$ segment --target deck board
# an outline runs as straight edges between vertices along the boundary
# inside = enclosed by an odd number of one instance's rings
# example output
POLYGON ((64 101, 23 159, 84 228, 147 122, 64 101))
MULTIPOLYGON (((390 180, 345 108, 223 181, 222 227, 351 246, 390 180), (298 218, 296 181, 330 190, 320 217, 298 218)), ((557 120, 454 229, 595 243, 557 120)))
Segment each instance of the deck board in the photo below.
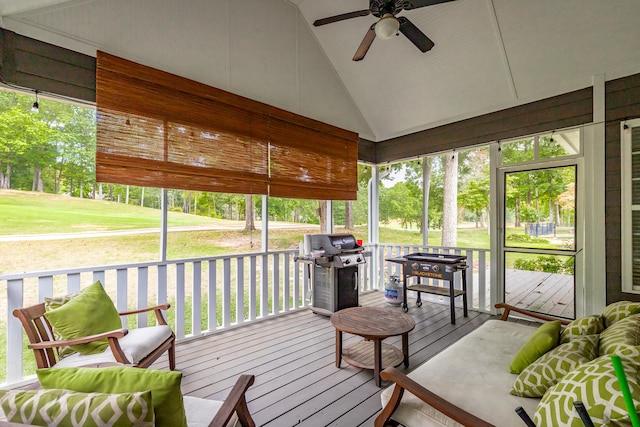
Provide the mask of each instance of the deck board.
MULTIPOLYGON (((228 394, 238 375, 245 373, 255 374, 256 381, 247 394, 248 406, 258 426, 361 426, 369 426, 380 409, 380 393, 388 384, 383 383, 383 389, 375 386, 372 371, 364 371, 350 366, 343 362, 339 370, 335 365, 335 331, 328 318, 304 309, 295 312, 212 334, 198 339, 183 341, 177 345, 176 354, 177 369, 183 372, 183 392, 187 395, 222 400, 228 394)), ((470 311, 468 319, 462 316, 462 309, 456 309, 457 325, 450 325, 449 305, 426 302, 419 308, 410 302, 408 312, 416 320, 416 327, 409 335, 410 371, 483 323, 490 315, 470 311)), ((361 296, 360 303, 366 306, 388 306, 400 311, 400 307, 386 305, 382 292, 373 292, 361 296)), ((399 346, 401 341, 400 337, 391 337, 384 342, 399 346)), ((166 358, 161 358, 153 367, 167 369, 166 358)), ((360 337, 344 334, 345 343, 359 341, 360 337)))

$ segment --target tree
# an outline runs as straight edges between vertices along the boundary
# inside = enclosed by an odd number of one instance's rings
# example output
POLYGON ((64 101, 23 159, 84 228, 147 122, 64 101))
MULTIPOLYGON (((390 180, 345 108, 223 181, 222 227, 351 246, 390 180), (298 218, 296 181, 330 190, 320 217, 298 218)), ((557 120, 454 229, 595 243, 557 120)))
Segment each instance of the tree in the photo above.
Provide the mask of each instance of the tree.
POLYGON ((15 166, 20 166, 25 171, 29 169, 33 171, 29 187, 23 182, 14 188, 30 188, 42 190, 41 175, 42 168, 51 164, 55 157, 55 149, 51 142, 55 133, 44 123, 38 120, 37 115, 27 112, 22 107, 18 106, 3 112, 0 116, 0 164, 5 168, 2 177, 2 188, 12 188, 11 176, 15 166))
POLYGON ((459 199, 463 207, 474 213, 475 219, 475 227, 484 226, 482 223, 482 214, 485 209, 488 210, 489 202, 489 189, 490 185, 488 177, 478 181, 471 181, 467 184, 467 188, 459 193, 459 199))
POLYGON ((245 197, 245 226, 244 231, 256 231, 254 220, 254 207, 253 198, 251 194, 247 194, 245 197))
POLYGON ((457 243, 457 212, 458 158, 458 153, 454 152, 444 156, 445 160, 444 191, 442 241, 442 246, 449 247, 455 247, 457 243))

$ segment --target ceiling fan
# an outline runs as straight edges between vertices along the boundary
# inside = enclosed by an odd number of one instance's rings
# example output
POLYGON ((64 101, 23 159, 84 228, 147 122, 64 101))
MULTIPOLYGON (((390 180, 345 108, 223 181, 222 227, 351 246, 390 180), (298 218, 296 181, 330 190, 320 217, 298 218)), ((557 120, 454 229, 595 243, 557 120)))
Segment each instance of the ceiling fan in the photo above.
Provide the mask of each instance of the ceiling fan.
POLYGON ((353 61, 359 61, 363 59, 376 37, 383 39, 389 39, 401 32, 419 49, 423 52, 427 52, 434 46, 434 42, 430 39, 408 19, 404 16, 396 17, 399 12, 452 1, 455 0, 369 0, 369 9, 352 12, 316 20, 312 25, 320 26, 352 18, 371 15, 380 19, 369 28, 369 29, 353 57, 353 61))

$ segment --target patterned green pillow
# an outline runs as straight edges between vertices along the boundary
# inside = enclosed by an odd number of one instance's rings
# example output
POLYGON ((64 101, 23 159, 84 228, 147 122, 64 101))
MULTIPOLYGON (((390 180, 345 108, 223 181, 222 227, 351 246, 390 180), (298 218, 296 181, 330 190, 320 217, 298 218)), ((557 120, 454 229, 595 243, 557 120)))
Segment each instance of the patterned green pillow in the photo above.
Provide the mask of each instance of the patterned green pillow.
POLYGON ((526 397, 540 397, 567 374, 582 364, 595 359, 598 355, 598 335, 584 335, 576 337, 567 343, 562 344, 543 355, 523 370, 514 383, 511 394, 526 397))
POLYGON ((561 344, 569 342, 572 339, 578 336, 600 334, 604 328, 601 315, 590 315, 575 320, 569 323, 561 333, 560 342, 561 344))
MULTIPOLYGON (((538 405, 534 418, 535 425, 539 427, 556 426, 583 426, 581 420, 573 405, 573 401, 581 401, 585 406, 594 424, 598 426, 632 426, 627 409, 610 356, 602 356, 592 361, 584 364, 568 374, 559 382, 545 393, 538 405)), ((620 355, 632 396, 640 396, 640 356, 620 355)), ((640 401, 635 398, 635 410, 640 411, 640 401)))
POLYGON ((603 310, 602 315, 603 320, 605 328, 610 327, 618 321, 623 319, 631 315, 640 313, 640 303, 628 301, 618 301, 620 302, 613 303, 609 305, 603 310))
MULTIPOLYGON (((63 296, 55 297, 45 297, 44 300, 45 307, 45 311, 50 311, 60 307, 79 295, 82 292, 75 292, 77 293, 68 294, 63 296)), ((76 353, 71 346, 63 346, 58 348, 59 358, 62 359, 76 353)), ((55 340, 63 340, 62 336, 54 328, 53 333, 55 340)))
POLYGON ((520 349, 513 359, 510 365, 510 372, 514 374, 518 374, 541 356, 553 348, 557 346, 559 340, 561 323, 558 321, 551 321, 543 324, 535 331, 529 339, 520 349))
POLYGON ((619 354, 622 350, 626 350, 638 352, 636 347, 640 345, 640 314, 636 314, 625 318, 617 322, 603 331, 600 335, 599 355, 608 355, 619 354))
POLYGON ((154 415, 150 391, 133 393, 112 394, 96 393, 81 393, 58 389, 24 391, 16 390, 0 390, 0 406, 8 421, 40 426, 97 427, 111 426, 116 427, 154 427, 154 415))

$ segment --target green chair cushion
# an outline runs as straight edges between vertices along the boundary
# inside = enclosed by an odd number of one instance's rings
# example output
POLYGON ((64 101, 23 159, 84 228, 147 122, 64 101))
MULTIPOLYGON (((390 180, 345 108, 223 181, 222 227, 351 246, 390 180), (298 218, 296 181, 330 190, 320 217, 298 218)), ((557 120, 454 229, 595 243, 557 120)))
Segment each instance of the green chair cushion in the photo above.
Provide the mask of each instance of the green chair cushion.
POLYGON ((141 392, 116 394, 98 393, 83 393, 57 389, 47 390, 4 390, 0 391, 0 405, 8 421, 39 426, 92 427, 154 427, 154 414, 151 395, 149 391, 141 392))
MULTIPOLYGON (((52 326, 54 331, 64 339, 80 338, 122 328, 122 323, 116 308, 99 281, 87 287, 78 295, 59 307, 45 312, 45 316, 52 326)), ((104 339, 89 343, 71 346, 73 350, 83 354, 96 354, 104 352, 108 346, 108 341, 104 339)))
POLYGON ((611 326, 617 322, 631 315, 640 313, 640 303, 628 301, 618 301, 620 302, 613 303, 609 305, 603 310, 601 314, 604 323, 604 327, 607 328, 611 326))
POLYGON ((551 321, 543 324, 535 331, 529 339, 520 349, 513 359, 510 366, 510 372, 514 374, 519 374, 528 366, 548 351, 557 346, 559 340, 561 324, 560 321, 551 321))
POLYGON ((183 398, 180 387, 182 376, 182 372, 145 369, 121 366, 99 368, 50 368, 37 370, 37 375, 41 386, 46 389, 55 388, 62 388, 82 392, 118 393, 135 392, 150 390, 155 414, 156 426, 163 427, 186 427, 186 418, 184 408, 183 398))
POLYGON ((624 350, 640 352, 637 347, 640 345, 640 314, 636 314, 625 318, 616 322, 611 326, 604 330, 600 335, 599 353, 601 356, 618 354, 624 350))
POLYGON ((574 337, 570 342, 560 345, 546 353, 528 366, 520 373, 513 386, 510 394, 526 397, 540 397, 567 374, 582 364, 595 359, 598 355, 598 335, 583 335, 574 337))
MULTIPOLYGON (((568 374, 554 386, 548 390, 542 398, 536 410, 533 420, 537 427, 558 426, 584 426, 572 402, 579 401, 583 403, 595 426, 632 426, 624 399, 610 356, 601 356, 594 360, 583 364, 568 374)), ((636 396, 635 403, 635 411, 640 410, 640 402, 637 398, 640 394, 640 356, 620 355, 632 396, 636 396)))
POLYGON ((560 343, 563 344, 568 342, 572 339, 579 336, 588 335, 600 334, 604 328, 601 315, 591 315, 589 316, 581 317, 569 323, 562 332, 560 338, 560 343))

